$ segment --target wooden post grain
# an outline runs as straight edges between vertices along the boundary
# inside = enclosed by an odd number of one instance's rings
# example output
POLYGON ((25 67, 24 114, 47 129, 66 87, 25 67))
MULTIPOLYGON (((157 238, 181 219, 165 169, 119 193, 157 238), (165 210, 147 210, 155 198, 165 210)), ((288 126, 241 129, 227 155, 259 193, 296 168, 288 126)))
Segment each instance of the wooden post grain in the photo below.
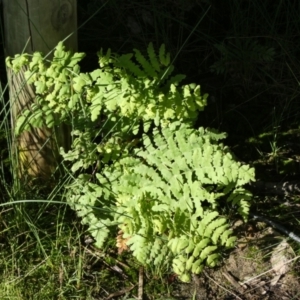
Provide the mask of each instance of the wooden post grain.
MULTIPOLYGON (((59 41, 66 39, 64 43, 67 49, 77 51, 77 11, 76 0, 3 0, 4 25, 5 43, 5 54, 12 57, 16 54, 25 53, 31 54, 37 51, 47 54, 57 45, 59 41)), ((70 134, 66 128, 55 131, 59 133, 58 140, 54 138, 54 130, 49 128, 33 129, 23 133, 17 137, 13 136, 14 143, 13 148, 17 154, 18 162, 18 173, 20 177, 28 176, 35 179, 49 180, 58 164, 58 146, 69 147, 65 143, 61 144, 62 141, 67 141, 70 134)), ((24 78, 24 70, 15 75, 9 68, 7 70, 10 94, 11 116, 12 132, 14 132, 15 122, 21 111, 25 108, 29 108, 31 103, 35 101, 35 92, 33 86, 27 84, 24 78)))

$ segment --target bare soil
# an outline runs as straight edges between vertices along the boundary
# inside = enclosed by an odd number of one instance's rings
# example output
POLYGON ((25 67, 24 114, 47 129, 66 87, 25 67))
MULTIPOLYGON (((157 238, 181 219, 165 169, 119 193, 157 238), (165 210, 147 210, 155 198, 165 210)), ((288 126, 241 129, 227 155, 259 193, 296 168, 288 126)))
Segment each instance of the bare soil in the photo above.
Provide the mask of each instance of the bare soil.
POLYGON ((239 240, 238 245, 235 250, 231 252, 229 256, 225 258, 222 266, 216 269, 208 269, 198 276, 193 276, 193 282, 189 284, 177 284, 172 294, 175 299, 216 300, 240 299, 245 300, 281 300, 300 299, 300 261, 298 256, 294 253, 289 241, 269 227, 258 229, 259 226, 248 224, 237 224, 239 231, 243 233, 239 240))

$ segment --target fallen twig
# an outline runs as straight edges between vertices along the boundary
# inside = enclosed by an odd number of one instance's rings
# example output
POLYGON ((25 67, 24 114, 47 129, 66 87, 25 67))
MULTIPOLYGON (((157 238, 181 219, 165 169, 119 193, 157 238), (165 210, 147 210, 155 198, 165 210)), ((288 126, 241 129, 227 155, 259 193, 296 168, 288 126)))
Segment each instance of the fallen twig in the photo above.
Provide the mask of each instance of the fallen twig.
POLYGON ((219 287, 229 293, 235 297, 237 298, 235 299, 244 300, 241 298, 237 295, 231 291, 222 286, 218 283, 212 278, 204 271, 203 270, 204 275, 217 285, 219 287))
POLYGON ((142 300, 143 298, 143 278, 144 268, 141 266, 139 269, 139 277, 138 292, 138 300, 142 300))
POLYGON ((105 300, 113 299, 111 298, 116 297, 127 293, 131 291, 135 286, 133 286, 131 287, 125 288, 117 292, 110 294, 107 298, 106 296, 105 300))

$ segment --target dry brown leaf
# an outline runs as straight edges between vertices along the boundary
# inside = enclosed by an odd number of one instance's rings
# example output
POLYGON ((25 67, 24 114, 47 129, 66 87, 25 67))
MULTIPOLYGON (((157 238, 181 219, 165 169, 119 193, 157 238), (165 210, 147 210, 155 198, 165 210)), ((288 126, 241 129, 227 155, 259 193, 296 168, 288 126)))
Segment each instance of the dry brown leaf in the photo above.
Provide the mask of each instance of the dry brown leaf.
POLYGON ((127 245, 128 244, 126 244, 129 239, 130 238, 123 238, 123 232, 121 229, 118 233, 118 234, 116 238, 116 245, 118 249, 118 254, 120 254, 124 251, 127 251, 129 249, 127 245))
POLYGON ((287 240, 283 240, 274 250, 271 257, 270 261, 271 261, 273 271, 277 274, 276 275, 273 279, 271 283, 271 285, 276 285, 276 284, 282 275, 286 274, 290 269, 290 264, 288 263, 290 259, 294 256, 293 252, 290 246, 286 241, 287 240))

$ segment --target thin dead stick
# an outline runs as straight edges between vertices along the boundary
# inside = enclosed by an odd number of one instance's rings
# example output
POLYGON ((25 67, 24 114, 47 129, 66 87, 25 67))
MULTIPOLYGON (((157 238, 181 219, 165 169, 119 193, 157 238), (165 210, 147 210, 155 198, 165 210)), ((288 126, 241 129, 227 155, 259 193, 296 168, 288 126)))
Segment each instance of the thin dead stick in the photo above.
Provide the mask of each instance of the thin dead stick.
POLYGON ((126 288, 119 291, 111 294, 107 297, 106 296, 105 300, 108 300, 118 296, 120 296, 127 293, 132 290, 135 286, 131 286, 133 287, 126 288))
MULTIPOLYGON (((90 250, 86 247, 84 247, 87 252, 93 256, 100 258, 103 258, 108 256, 108 254, 98 254, 97 252, 101 252, 96 247, 92 246, 90 246, 91 249, 95 251, 95 252, 94 252, 90 250)), ((124 263, 120 261, 119 260, 114 258, 115 262, 125 268, 129 269, 130 267, 124 263)))
MULTIPOLYGON (((272 267, 271 269, 260 274, 247 280, 241 283, 244 284, 245 284, 262 276, 274 270, 273 269, 272 267)), ((300 256, 298 256, 294 258, 289 260, 282 265, 284 265, 289 263, 293 261, 298 259, 300 256)))
POLYGON ((244 288, 244 287, 240 285, 240 283, 236 281, 234 277, 226 271, 223 271, 222 273, 225 278, 231 283, 240 294, 243 294, 245 289, 244 288))
POLYGON ((257 282, 259 283, 255 286, 251 288, 248 288, 243 295, 249 294, 250 293, 258 289, 263 287, 267 284, 271 282, 273 280, 268 280, 270 281, 257 282))
MULTIPOLYGON (((116 266, 112 266, 106 262, 103 258, 108 255, 99 255, 96 251, 95 253, 86 247, 84 247, 84 250, 92 256, 97 258, 98 260, 101 259, 103 264, 107 266, 107 267, 123 276, 126 280, 128 277, 123 271, 123 270, 116 266)), ((126 264, 122 263, 115 259, 116 263, 117 263, 126 268, 129 268, 126 264)), ((134 285, 131 282, 129 283, 132 285, 134 285)))
POLYGON ((138 300, 142 300, 143 298, 143 278, 144 268, 141 266, 139 269, 139 277, 138 292, 138 300))
POLYGON ((218 286, 222 289, 229 293, 235 297, 240 300, 244 300, 241 298, 237 295, 231 291, 222 286, 218 283, 212 278, 204 271, 203 272, 207 278, 208 278, 218 286))

